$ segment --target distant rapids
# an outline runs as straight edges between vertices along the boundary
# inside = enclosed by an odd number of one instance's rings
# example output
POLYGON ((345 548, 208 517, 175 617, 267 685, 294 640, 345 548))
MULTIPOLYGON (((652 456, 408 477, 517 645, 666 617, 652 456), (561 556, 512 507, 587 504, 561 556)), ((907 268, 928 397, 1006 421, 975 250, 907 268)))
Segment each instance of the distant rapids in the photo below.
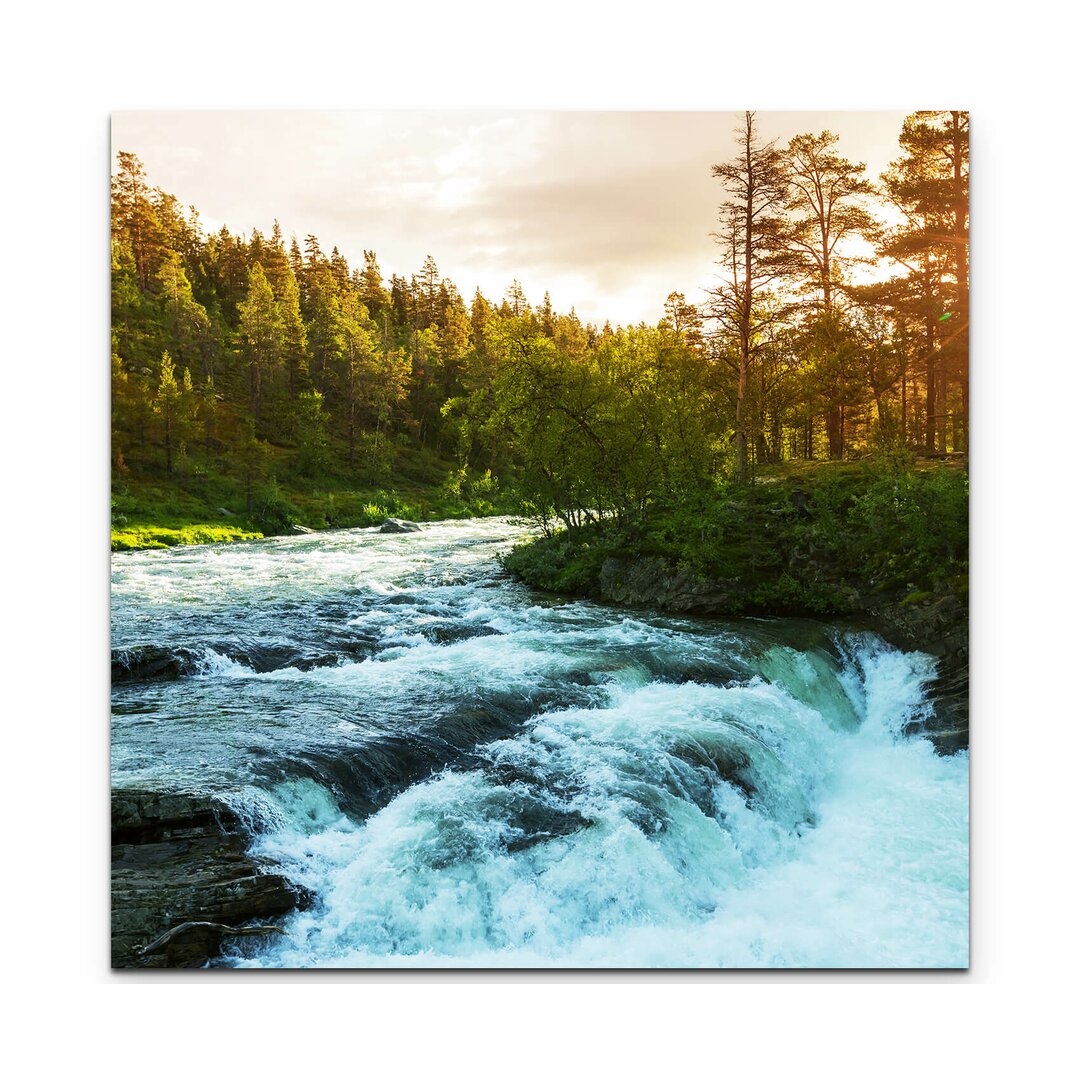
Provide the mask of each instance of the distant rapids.
POLYGON ((876 637, 801 620, 695 620, 542 597, 507 577, 497 559, 528 531, 506 518, 434 523, 413 534, 383 535, 371 529, 117 555, 113 561, 113 785, 211 791, 224 797, 250 826, 254 853, 312 892, 314 903, 284 921, 285 936, 235 945, 222 964, 267 967, 964 967, 968 959, 968 754, 941 756, 920 732, 932 711, 933 658, 895 650, 876 637))

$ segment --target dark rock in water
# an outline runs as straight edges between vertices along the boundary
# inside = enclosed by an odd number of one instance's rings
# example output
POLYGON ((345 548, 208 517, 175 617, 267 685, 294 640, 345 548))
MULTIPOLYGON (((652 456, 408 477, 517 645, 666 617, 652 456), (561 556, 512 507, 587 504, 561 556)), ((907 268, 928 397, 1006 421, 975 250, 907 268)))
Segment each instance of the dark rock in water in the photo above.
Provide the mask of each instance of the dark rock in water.
POLYGON ((968 644, 968 614, 966 602, 957 595, 948 593, 940 595, 930 594, 913 602, 887 604, 871 609, 870 613, 876 620, 882 634, 903 647, 918 649, 946 659, 952 664, 966 664, 968 644))
POLYGON ((128 649, 116 649, 112 651, 112 680, 114 684, 126 682, 172 680, 196 672, 202 655, 187 648, 170 648, 155 646, 136 646, 128 649))
POLYGON ((451 644, 479 637, 492 636, 499 636, 501 632, 487 624, 473 624, 444 620, 425 624, 418 627, 418 632, 426 639, 435 644, 451 644))
POLYGON ((907 735, 918 734, 927 736, 940 754, 946 755, 968 748, 969 730, 969 671, 967 662, 959 660, 954 656, 948 656, 939 659, 937 676, 928 687, 928 697, 932 704, 932 712, 928 717, 908 725, 903 732, 907 735))
POLYGON ((313 534, 316 530, 297 524, 293 524, 290 529, 291 533, 301 535, 313 534))
POLYGON ((402 533, 417 532, 421 530, 418 524, 400 519, 391 518, 387 518, 379 529, 380 533, 402 533))
POLYGON ((269 920, 289 913, 305 898, 281 875, 267 871, 247 854, 248 840, 234 811, 212 795, 119 789, 112 794, 112 967, 200 967, 217 955, 228 932, 252 920, 269 920), (168 932, 187 923, 194 924, 168 937, 168 932))

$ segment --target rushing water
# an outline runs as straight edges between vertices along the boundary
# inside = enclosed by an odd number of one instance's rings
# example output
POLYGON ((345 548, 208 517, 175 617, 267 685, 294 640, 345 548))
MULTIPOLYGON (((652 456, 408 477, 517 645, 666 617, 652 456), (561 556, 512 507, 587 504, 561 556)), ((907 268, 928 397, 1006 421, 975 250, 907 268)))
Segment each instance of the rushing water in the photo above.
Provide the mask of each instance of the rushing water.
POLYGON ((114 784, 209 790, 223 795, 252 827, 255 852, 314 894, 314 904, 285 921, 286 936, 239 946, 226 963, 265 966, 370 966, 961 967, 967 965, 967 755, 940 756, 917 729, 932 707, 925 692, 935 670, 931 657, 894 650, 875 637, 797 621, 680 619, 541 597, 506 577, 497 560, 525 531, 504 518, 432 524, 415 534, 385 535, 366 530, 120 555, 113 559, 114 784))

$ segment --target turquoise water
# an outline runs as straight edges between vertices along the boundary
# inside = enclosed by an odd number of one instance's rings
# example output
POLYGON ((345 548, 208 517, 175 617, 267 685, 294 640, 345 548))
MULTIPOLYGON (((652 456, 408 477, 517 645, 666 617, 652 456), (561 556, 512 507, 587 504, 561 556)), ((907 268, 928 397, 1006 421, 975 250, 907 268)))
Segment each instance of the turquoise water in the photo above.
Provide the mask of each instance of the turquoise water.
POLYGON ((314 904, 284 921, 285 936, 239 948, 223 962, 239 966, 960 967, 967 966, 967 755, 940 756, 914 731, 930 709, 931 657, 894 650, 875 637, 793 620, 708 621, 659 617, 583 602, 555 603, 511 581, 496 561, 525 531, 505 518, 431 524, 415 535, 355 530, 253 543, 126 554, 114 558, 114 784, 211 789, 230 801, 251 825, 254 851, 312 892, 314 904))

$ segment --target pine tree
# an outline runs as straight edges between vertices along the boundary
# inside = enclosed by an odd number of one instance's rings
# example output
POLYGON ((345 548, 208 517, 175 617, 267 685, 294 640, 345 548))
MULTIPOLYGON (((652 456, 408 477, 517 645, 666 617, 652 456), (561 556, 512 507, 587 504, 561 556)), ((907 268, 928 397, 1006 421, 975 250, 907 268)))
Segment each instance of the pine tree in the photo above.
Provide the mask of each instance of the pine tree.
POLYGON ((350 288, 342 296, 340 321, 343 344, 345 413, 348 445, 348 461, 350 468, 354 466, 356 446, 365 384, 370 382, 370 374, 376 353, 375 328, 368 317, 368 312, 350 288))
POLYGON ((307 345, 307 331, 301 314, 299 285, 291 267, 287 265, 279 283, 274 292, 281 324, 281 339, 282 355, 286 366, 289 390, 294 397, 309 384, 307 345))
POLYGON ((522 317, 530 311, 530 307, 520 282, 515 278, 507 289, 505 295, 505 302, 510 313, 515 317, 522 317))
POLYGON ((364 250, 364 267, 359 276, 358 291, 361 300, 374 320, 380 323, 382 314, 390 305, 390 296, 384 287, 381 271, 374 251, 364 250))
POLYGON ((166 470, 170 475, 173 471, 173 460, 177 407, 182 392, 181 387, 177 382, 175 374, 175 366, 168 352, 164 351, 161 357, 159 369, 159 379, 156 393, 153 402, 153 411, 161 417, 162 423, 163 446, 166 454, 166 470))
MULTIPOLYGON (((791 257, 790 274, 803 290, 814 297, 813 315, 821 319, 822 338, 826 341, 833 333, 832 356, 842 347, 841 337, 834 333, 843 321, 832 317, 839 293, 849 281, 847 269, 861 260, 845 252, 844 242, 859 237, 872 241, 878 236, 877 223, 865 206, 874 189, 862 163, 853 163, 834 152, 839 137, 826 130, 818 135, 804 134, 793 137, 785 152, 790 187, 781 235, 791 257)), ((839 381, 832 384, 838 389, 836 395, 825 394, 825 423, 831 459, 844 457, 844 404, 839 381)))
POLYGON ((276 297, 280 298, 287 278, 295 275, 285 249, 282 231, 279 222, 275 219, 270 237, 263 247, 259 260, 262 264, 268 281, 276 297))
POLYGON ((332 250, 329 262, 340 292, 350 288, 349 270, 347 261, 341 254, 335 244, 332 250))
POLYGON ((317 387, 325 394, 330 388, 337 368, 343 355, 345 344, 341 311, 341 294, 332 270, 324 261, 317 269, 306 271, 308 278, 307 301, 308 312, 307 327, 308 350, 311 360, 311 375, 317 387))
POLYGON ((249 373, 250 410, 258 430, 261 420, 265 385, 282 358, 284 337, 282 320, 270 286, 260 264, 252 263, 246 299, 239 305, 239 325, 243 356, 249 373))
POLYGON ((112 180, 113 229, 115 237, 122 239, 131 251, 139 283, 144 290, 148 287, 154 268, 154 256, 160 245, 160 225, 154 213, 144 166, 135 154, 121 151, 117 156, 117 170, 112 180))
POLYGON ((877 233, 877 223, 866 207, 866 201, 874 190, 862 163, 853 163, 833 151, 839 137, 825 130, 819 135, 805 134, 792 138, 784 155, 788 170, 789 191, 782 237, 793 255, 792 275, 803 283, 808 292, 820 294, 821 308, 829 311, 847 278, 846 268, 861 260, 844 252, 843 243, 857 236, 873 240, 877 233))
POLYGON ((209 332, 210 322, 205 308, 194 299, 192 288, 184 269, 180 255, 175 251, 168 251, 162 261, 156 276, 164 312, 164 328, 179 363, 189 364, 204 357, 203 343, 209 332))
POLYGON ((881 251, 908 269, 906 306, 917 310, 922 329, 921 365, 925 374, 926 399, 924 441, 927 451, 945 451, 947 444, 948 381, 950 374, 961 390, 956 443, 966 447, 967 411, 968 289, 968 177, 967 114, 960 112, 918 112, 906 117, 900 137, 901 154, 882 178, 887 196, 904 217, 903 223, 885 236, 881 251))
POLYGON ((748 479, 748 383, 751 366, 766 343, 766 330, 780 319, 780 313, 763 305, 769 289, 790 267, 782 239, 782 214, 789 190, 785 158, 773 143, 761 143, 755 124, 755 113, 746 111, 742 126, 736 130, 740 149, 739 156, 731 162, 712 166, 712 175, 721 181, 729 197, 721 206, 721 232, 713 234, 721 248, 720 270, 723 283, 711 293, 710 313, 724 331, 734 337, 736 349, 733 365, 737 378, 735 428, 736 480, 741 483, 748 479))
POLYGON ((545 291, 544 298, 538 313, 541 329, 545 336, 551 338, 555 337, 556 319, 549 292, 545 291))
POLYGON ((439 312, 439 298, 440 280, 438 268, 433 257, 429 254, 426 258, 419 274, 414 277, 414 293, 417 304, 415 329, 423 330, 437 323, 439 312))
POLYGON ((702 318, 697 306, 687 303, 685 295, 680 292, 672 292, 667 297, 664 308, 666 320, 677 334, 681 335, 687 344, 698 350, 702 343, 702 318))

